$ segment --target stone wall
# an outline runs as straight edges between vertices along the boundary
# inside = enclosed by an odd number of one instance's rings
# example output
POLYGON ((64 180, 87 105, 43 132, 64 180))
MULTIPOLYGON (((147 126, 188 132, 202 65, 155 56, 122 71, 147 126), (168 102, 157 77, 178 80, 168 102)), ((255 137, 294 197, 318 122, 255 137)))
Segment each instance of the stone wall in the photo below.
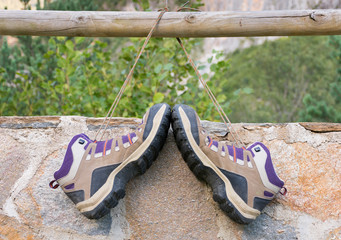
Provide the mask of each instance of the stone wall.
MULTIPOLYGON (((279 195, 254 222, 246 226, 234 223, 223 213, 212 199, 211 189, 205 184, 197 180, 184 162, 176 146, 171 130, 166 143, 157 160, 145 174, 134 179, 127 185, 126 196, 109 215, 99 220, 90 220, 82 216, 60 188, 53 190, 48 185, 53 178, 54 171, 58 170, 63 160, 67 145, 73 135, 83 132, 93 137, 99 123, 99 119, 70 116, 60 117, 0 117, 0 236, 5 239, 186 239, 341 239, 341 160, 341 124, 302 124, 298 123, 278 124, 235 124, 236 129, 246 144, 256 141, 262 141, 270 148, 275 166, 280 177, 285 181, 289 193, 285 196, 279 195)), ((113 136, 129 132, 137 126, 139 119, 113 119, 109 135, 113 136)), ((224 128, 221 123, 202 122, 212 134, 221 136, 224 128)))

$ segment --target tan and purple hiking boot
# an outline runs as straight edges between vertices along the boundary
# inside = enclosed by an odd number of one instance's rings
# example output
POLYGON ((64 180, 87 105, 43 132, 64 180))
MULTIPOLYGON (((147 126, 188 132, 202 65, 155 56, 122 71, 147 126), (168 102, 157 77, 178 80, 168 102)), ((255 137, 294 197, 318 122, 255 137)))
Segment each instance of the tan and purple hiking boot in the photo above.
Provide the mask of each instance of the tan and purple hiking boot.
POLYGON ((55 188, 59 185, 70 199, 75 203, 77 208, 87 217, 97 219, 109 213, 110 209, 116 206, 119 200, 125 196, 125 186, 128 181, 138 174, 143 174, 151 165, 158 155, 165 142, 170 124, 171 107, 166 104, 157 104, 150 108, 145 115, 136 132, 131 133, 105 141, 95 142, 84 134, 74 136, 68 146, 64 161, 60 169, 54 175, 55 180, 51 182, 50 186, 55 188), (59 184, 54 185, 55 181, 59 184))
POLYGON ((205 132, 200 123, 200 119, 192 108, 186 105, 177 105, 173 108, 172 115, 172 126, 177 145, 184 159, 189 167, 198 178, 205 181, 212 187, 213 193, 213 199, 218 202, 221 209, 226 212, 229 217, 239 223, 247 224, 256 218, 264 208, 282 188, 284 184, 279 178, 275 172, 269 150, 261 143, 257 142, 245 149, 226 144, 226 142, 220 142, 212 140, 205 132))

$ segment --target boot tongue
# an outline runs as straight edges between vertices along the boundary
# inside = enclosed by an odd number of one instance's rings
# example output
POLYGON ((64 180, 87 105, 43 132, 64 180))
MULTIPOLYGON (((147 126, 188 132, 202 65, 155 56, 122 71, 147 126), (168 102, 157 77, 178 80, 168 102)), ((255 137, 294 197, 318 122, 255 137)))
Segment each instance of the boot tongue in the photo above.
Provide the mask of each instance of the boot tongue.
MULTIPOLYGON (((265 154, 261 151, 265 152, 266 159, 262 159, 262 162, 265 162, 264 166, 260 166, 264 168, 268 179, 270 183, 280 188, 282 188, 284 184, 284 183, 278 176, 275 171, 271 157, 269 149, 263 144, 259 142, 256 142, 247 148, 252 154, 252 155, 254 158, 256 154, 265 154)), ((257 163, 257 167, 259 166, 257 163)))

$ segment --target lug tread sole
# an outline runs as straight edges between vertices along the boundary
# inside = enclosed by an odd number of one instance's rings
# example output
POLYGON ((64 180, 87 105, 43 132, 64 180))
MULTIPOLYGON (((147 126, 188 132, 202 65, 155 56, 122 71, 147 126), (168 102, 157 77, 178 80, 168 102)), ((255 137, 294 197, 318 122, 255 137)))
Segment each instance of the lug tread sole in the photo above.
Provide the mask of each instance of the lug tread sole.
POLYGON ((218 203, 220 208, 233 220, 241 224, 248 224, 254 220, 244 217, 234 206, 227 197, 226 190, 224 182, 213 169, 204 165, 200 159, 195 153, 188 140, 185 130, 181 121, 180 115, 177 109, 173 109, 172 114, 172 126, 175 139, 178 147, 185 161, 190 169, 198 179, 208 183, 212 189, 213 193, 213 197, 214 201, 218 203))
POLYGON ((138 175, 143 175, 156 159, 159 153, 163 147, 166 140, 170 124, 171 111, 168 105, 167 108, 162 119, 156 134, 154 138, 149 146, 141 156, 136 160, 127 164, 115 177, 111 192, 106 196, 104 200, 100 203, 92 211, 83 212, 83 215, 90 219, 98 219, 109 213, 111 208, 116 207, 120 199, 124 198, 125 194, 125 189, 126 185, 130 180, 138 175))

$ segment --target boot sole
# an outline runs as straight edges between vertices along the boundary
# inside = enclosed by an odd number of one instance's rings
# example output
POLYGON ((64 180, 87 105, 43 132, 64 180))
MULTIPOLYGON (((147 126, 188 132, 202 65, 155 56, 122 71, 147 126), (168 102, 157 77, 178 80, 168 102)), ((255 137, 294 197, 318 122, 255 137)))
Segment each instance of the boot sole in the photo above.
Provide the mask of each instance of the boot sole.
POLYGON ((191 116, 195 116, 195 111, 191 108, 185 105, 177 105, 173 108, 172 115, 172 126, 175 139, 178 147, 185 161, 190 169, 198 179, 207 182, 213 190, 213 198, 219 205, 222 210, 227 213, 228 216, 235 221, 242 224, 247 224, 253 221, 261 212, 249 206, 242 200, 234 190, 229 180, 201 150, 196 142, 195 142, 191 128, 191 122, 197 122, 196 118, 191 116), (183 108, 186 108, 186 111, 192 111, 191 114, 186 114, 183 108))
MULTIPOLYGON (((170 124, 171 108, 166 104, 159 104, 160 107, 152 119, 152 123, 153 125, 148 136, 137 150, 133 153, 112 172, 103 186, 90 198, 85 201, 79 202, 76 206, 87 218, 94 219, 98 219, 109 213, 111 208, 114 208, 125 195, 125 186, 131 179, 138 175, 142 175, 150 167, 157 157, 163 146, 166 140, 170 124)), ((149 122, 149 116, 147 120, 149 122)))

